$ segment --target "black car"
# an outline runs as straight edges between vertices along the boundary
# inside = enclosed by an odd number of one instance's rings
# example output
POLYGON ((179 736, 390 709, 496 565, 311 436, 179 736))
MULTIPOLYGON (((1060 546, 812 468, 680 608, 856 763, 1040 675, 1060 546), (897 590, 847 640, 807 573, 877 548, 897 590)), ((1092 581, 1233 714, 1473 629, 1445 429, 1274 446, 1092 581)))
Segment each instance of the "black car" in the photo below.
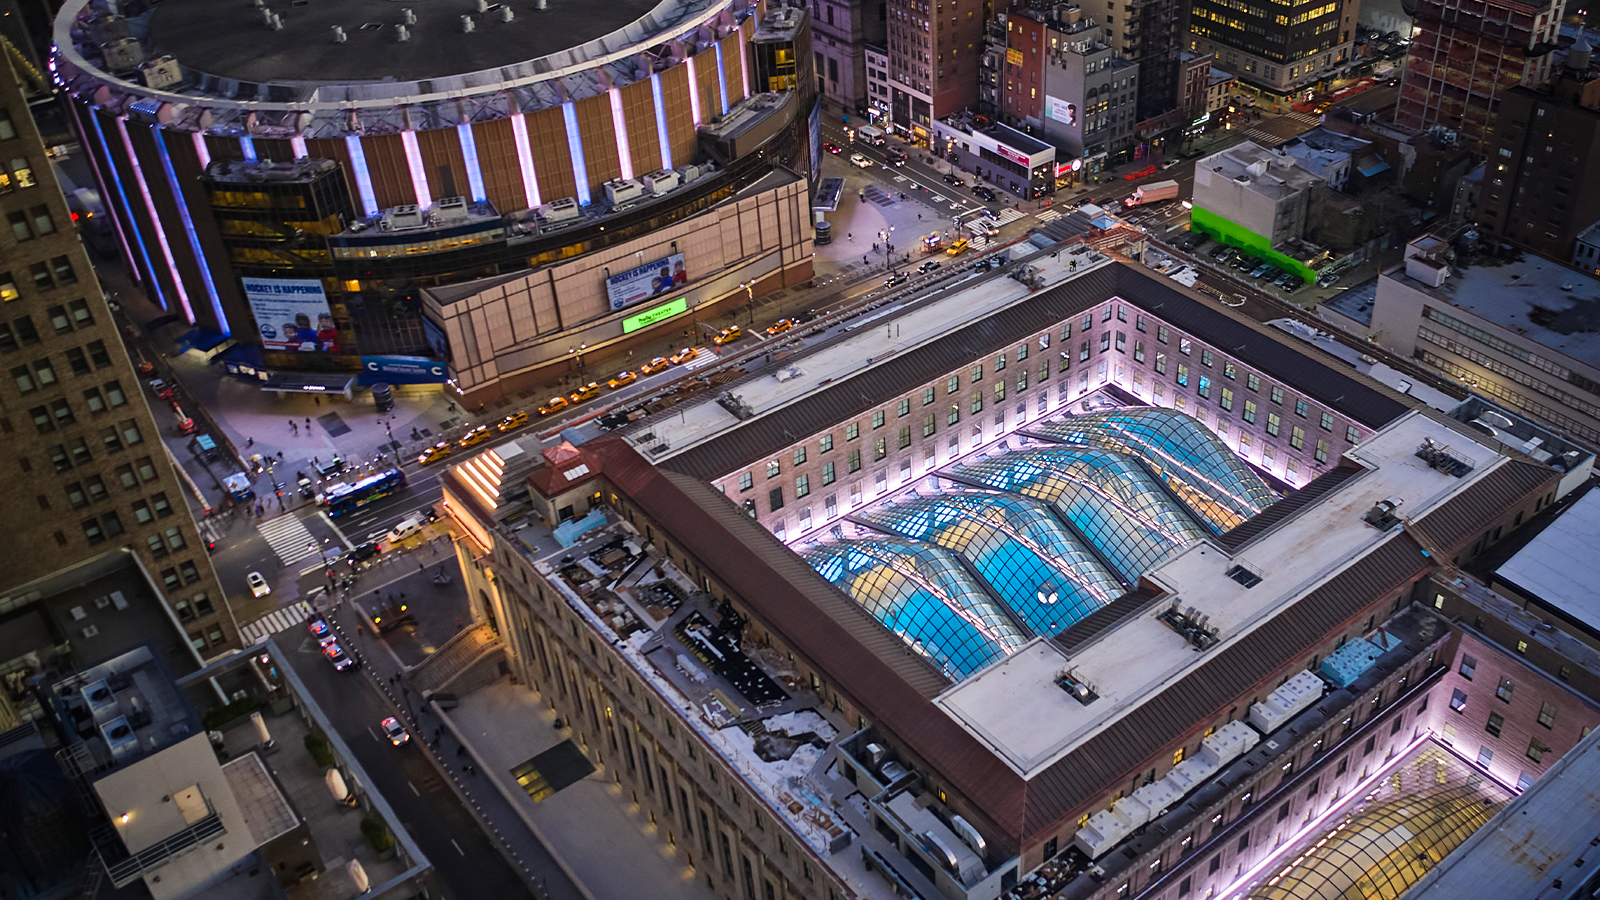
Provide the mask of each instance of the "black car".
POLYGON ((897 148, 891 148, 885 152, 885 158, 888 164, 898 167, 904 166, 907 161, 907 156, 905 152, 897 148))
POLYGON ((979 185, 975 185, 972 190, 974 195, 987 202, 993 202, 997 199, 997 195, 992 189, 979 185))
POLYGON ((890 275, 885 282, 885 287, 894 287, 904 283, 909 280, 909 273, 897 272, 890 275))
POLYGON ((991 261, 987 259, 976 261, 972 266, 972 270, 978 272, 987 272, 991 267, 991 261))
POLYGON ((965 183, 960 176, 952 172, 953 173, 947 173, 942 176, 944 182, 957 187, 964 186, 965 183))
POLYGON ((340 457, 336 455, 329 460, 329 461, 317 464, 316 469, 320 476, 325 479, 333 477, 343 472, 345 468, 345 461, 340 457))
POLYGON ((926 274, 940 268, 941 264, 936 261, 929 260, 925 262, 919 267, 918 272, 921 274, 926 274))
POLYGON ((306 499, 312 499, 315 495, 316 491, 311 479, 302 472, 296 471, 297 483, 300 495, 306 499))
POLYGON ((346 557, 346 562, 352 566, 369 559, 379 554, 380 550, 376 542, 368 541, 350 550, 346 557))

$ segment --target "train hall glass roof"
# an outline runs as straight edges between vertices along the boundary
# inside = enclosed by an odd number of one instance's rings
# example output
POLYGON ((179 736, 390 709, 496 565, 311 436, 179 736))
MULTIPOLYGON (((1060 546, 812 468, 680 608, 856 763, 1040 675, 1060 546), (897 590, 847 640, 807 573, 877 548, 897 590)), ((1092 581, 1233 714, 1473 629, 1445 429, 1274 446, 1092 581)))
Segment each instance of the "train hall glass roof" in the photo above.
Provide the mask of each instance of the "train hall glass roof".
POLYGON ((1271 488, 1199 422, 1174 411, 1142 408, 1090 414, 1028 428, 1030 436, 1059 444, 1014 450, 942 471, 939 478, 971 488, 889 501, 851 516, 856 523, 886 536, 845 539, 836 527, 832 539, 803 552, 810 565, 956 681, 1010 655, 1035 636, 1053 636, 1112 600, 1171 553, 1250 518, 1277 498, 1271 488))

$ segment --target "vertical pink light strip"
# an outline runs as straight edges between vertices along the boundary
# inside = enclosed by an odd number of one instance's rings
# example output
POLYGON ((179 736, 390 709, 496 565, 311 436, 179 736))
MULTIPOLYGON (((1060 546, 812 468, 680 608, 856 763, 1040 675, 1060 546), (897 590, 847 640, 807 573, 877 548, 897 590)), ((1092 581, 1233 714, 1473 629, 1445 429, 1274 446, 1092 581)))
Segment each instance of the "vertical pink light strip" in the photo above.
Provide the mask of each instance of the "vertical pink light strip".
MULTIPOLYGON (((119 116, 116 121, 121 138, 142 195, 156 235, 183 309, 187 323, 194 324, 196 320, 182 279, 160 218, 157 213, 149 187, 134 149, 126 125, 126 117, 119 116)), ((181 196, 174 199, 178 203, 185 202, 181 196)))
POLYGON ((511 115, 511 123, 517 155, 523 183, 526 203, 529 209, 540 206, 542 202, 528 136, 525 116, 519 112, 511 115))
MULTIPOLYGON (((748 40, 741 39, 738 45, 740 49, 740 64, 744 98, 752 97, 748 61, 748 40)), ((740 32, 743 39, 743 30, 741 26, 740 32)))
POLYGON ((304 159, 308 157, 308 152, 305 137, 298 135, 290 137, 290 142, 293 155, 295 159, 304 159))
POLYGON ((625 117, 619 90, 613 87, 608 92, 622 179, 634 179, 634 169, 632 161, 625 117))
POLYGON ((695 64, 694 56, 687 56, 685 62, 687 66, 689 93, 691 109, 691 115, 693 123, 697 128, 702 124, 702 114, 698 89, 698 82, 695 64))
POLYGON ((412 180, 416 205, 420 208, 430 207, 433 201, 418 143, 416 132, 412 130, 401 131, 402 142, 412 180))
POLYGON ((204 134, 201 132, 191 132, 191 135, 197 157, 200 163, 201 170, 205 170, 209 167, 211 160, 209 149, 206 143, 204 134))

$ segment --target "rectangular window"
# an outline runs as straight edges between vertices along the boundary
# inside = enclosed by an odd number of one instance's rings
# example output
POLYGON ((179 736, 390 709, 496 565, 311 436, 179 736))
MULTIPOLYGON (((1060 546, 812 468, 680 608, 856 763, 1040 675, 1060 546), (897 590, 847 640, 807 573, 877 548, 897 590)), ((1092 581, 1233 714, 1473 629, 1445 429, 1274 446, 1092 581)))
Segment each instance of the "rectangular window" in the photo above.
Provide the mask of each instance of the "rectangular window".
POLYGON ((87 374, 92 370, 88 358, 83 349, 79 348, 70 348, 65 351, 65 356, 74 375, 80 375, 87 374))
POLYGON ((766 477, 770 479, 781 474, 781 465, 778 461, 774 460, 766 463, 766 477))
POLYGON ((901 426, 898 431, 898 449, 904 449, 910 446, 911 442, 911 433, 910 426, 901 426))
POLYGON ((1177 367, 1176 383, 1181 386, 1187 386, 1189 379, 1188 366, 1180 362, 1177 367))
POLYGON ((39 235, 51 234, 56 230, 47 206, 43 205, 37 205, 29 209, 29 216, 35 232, 39 235))
POLYGON ((947 415, 947 424, 952 426, 957 424, 959 421, 960 415, 958 406, 952 404, 952 405, 947 415))
POLYGON ((873 412, 871 421, 873 430, 884 426, 886 420, 886 416, 883 410, 873 412))
POLYGON ((983 366, 980 364, 972 368, 970 375, 970 382, 974 384, 979 383, 983 378, 983 366))
POLYGON ((932 436, 936 430, 936 419, 934 413, 926 413, 923 419, 923 437, 932 436))
POLYGON ((997 355, 994 366, 994 371, 998 373, 1006 368, 1007 362, 1007 357, 1005 353, 997 355))
POLYGON ((1282 388, 1278 386, 1273 386, 1270 390, 1270 398, 1273 403, 1281 405, 1284 399, 1284 393, 1282 388))
POLYGON ((749 472, 743 472, 738 477, 738 490, 743 491, 751 489, 753 485, 753 475, 749 472))
POLYGON ((1348 443, 1355 444, 1359 443, 1360 439, 1360 431, 1354 426, 1347 426, 1346 439, 1348 443))
POLYGON ((1232 388, 1223 387, 1220 392, 1219 401, 1220 408, 1226 411, 1233 409, 1234 396, 1232 388))
POLYGON ((1526 754, 1527 758, 1535 762, 1542 762, 1542 758, 1549 748, 1545 745, 1537 737, 1533 737, 1530 741, 1526 754))
POLYGON ((792 455, 792 460, 794 465, 798 466, 806 462, 807 456, 807 452, 806 447, 802 446, 793 450, 792 455))
POLYGON ((832 434, 828 434, 821 437, 819 443, 819 449, 821 453, 828 453, 833 449, 834 441, 832 434))
POLYGON ((910 410, 910 399, 902 399, 898 401, 897 410, 897 417, 903 417, 909 414, 910 410))
POLYGON ((1297 450, 1303 449, 1304 445, 1304 428, 1295 425, 1291 430, 1290 443, 1293 448, 1297 450))
POLYGON ((1099 352, 1103 353, 1108 351, 1110 349, 1111 341, 1111 336, 1110 332, 1105 332, 1100 335, 1099 344, 1099 352))
POLYGON ((1492 749, 1485 746, 1480 746, 1480 750, 1477 757, 1477 763, 1481 766, 1487 768, 1491 762, 1494 754, 1492 749))
POLYGON ((1329 442, 1325 439, 1317 439, 1314 451, 1314 459, 1320 463, 1324 463, 1328 460, 1330 452, 1330 447, 1329 442))
POLYGON ((1294 406, 1295 414, 1303 419, 1307 416, 1309 409, 1308 403, 1303 399, 1296 399, 1294 406))
POLYGON ((1115 337, 1115 347, 1118 353, 1126 353, 1126 336, 1125 332, 1117 331, 1115 337))
POLYGON ((1210 398, 1211 382, 1209 376, 1199 376, 1197 383, 1197 395, 1202 398, 1210 398))
MULTIPOLYGON (((28 224, 27 214, 22 211, 14 211, 7 214, 7 218, 15 240, 19 242, 25 242, 31 240, 34 236, 28 224)), ((94 523, 97 531, 98 531, 98 523, 94 523)))
POLYGON ((1192 352, 1192 342, 1187 338, 1180 338, 1179 345, 1179 350, 1182 355, 1190 355, 1192 352))
POLYGON ((48 290, 54 286, 51 276, 49 266, 43 262, 37 262, 29 265, 29 274, 35 290, 40 291, 48 290))
POLYGON ((848 472, 853 473, 859 471, 861 467, 861 451, 858 449, 852 449, 847 455, 847 466, 848 472))
POLYGON ((1459 670, 1459 674, 1464 678, 1470 681, 1473 677, 1477 663, 1476 658, 1469 655, 1463 655, 1459 670))
POLYGON ((795 495, 796 499, 802 498, 808 495, 810 492, 808 475, 800 475, 796 477, 795 486, 795 495))
POLYGON ((769 510, 774 511, 782 509, 784 505, 783 491, 781 487, 769 489, 769 510))
POLYGON ((823 464, 822 473, 822 484, 827 485, 832 484, 836 480, 835 471, 835 463, 828 462, 823 464))
POLYGON ((1546 702, 1542 702, 1540 711, 1538 715, 1538 724, 1547 729, 1552 729, 1557 713, 1556 708, 1553 704, 1546 702))
POLYGON ((1230 379, 1235 379, 1237 370, 1236 364, 1232 361, 1226 361, 1223 366, 1223 377, 1230 379))
POLYGON ((960 388, 960 381, 959 376, 952 376, 947 379, 946 387, 947 389, 947 394, 955 394, 960 388))
POLYGON ((1148 331, 1148 321, 1146 317, 1142 315, 1136 316, 1135 324, 1136 330, 1142 333, 1148 331))
POLYGON ((1202 366, 1211 367, 1213 364, 1214 356, 1212 351, 1208 349, 1202 349, 1200 359, 1202 366))
POLYGON ((56 284, 72 284, 77 282, 77 277, 68 257, 63 255, 51 258, 51 268, 56 284))
POLYGON ((1004 382, 997 382, 993 385, 994 399, 996 403, 1004 401, 1006 394, 1006 386, 1004 382))
POLYGON ((846 425, 846 437, 847 441, 856 440, 859 436, 859 423, 852 422, 846 425))
POLYGON ((81 328, 95 323, 89 309, 87 301, 82 298, 68 303, 68 309, 72 316, 75 326, 81 328))
POLYGON ((1319 426, 1326 431, 1331 431, 1333 427, 1334 421, 1333 417, 1329 412, 1324 412, 1320 414, 1319 426))
POLYGON ((111 365, 111 358, 104 342, 96 340, 86 345, 91 361, 95 368, 104 368, 111 365))
POLYGON ((935 399, 935 388, 929 387, 924 389, 922 397, 922 405, 926 406, 932 404, 935 399))
POLYGON ((1504 717, 1496 713, 1491 713, 1488 718, 1485 728, 1486 732, 1497 737, 1501 736, 1504 723, 1504 717))
POLYGON ((1145 346, 1144 341, 1135 341, 1134 346, 1134 357, 1136 362, 1143 363, 1146 357, 1145 346))
POLYGON ((984 399, 982 394, 974 394, 971 399, 970 408, 971 412, 975 414, 979 413, 983 410, 984 404, 984 399))
POLYGON ((1167 362, 1165 353, 1157 353, 1154 362, 1154 371, 1158 374, 1165 374, 1167 369, 1167 362))
POLYGON ((1166 344, 1169 342, 1169 331, 1166 325, 1158 325, 1157 332, 1157 340, 1159 343, 1166 344))
POLYGON ((1501 678, 1496 691, 1497 698, 1508 704, 1511 700, 1514 688, 1512 681, 1508 678, 1501 678))
POLYGON ((875 439, 874 446, 874 460, 881 460, 887 457, 887 443, 886 438, 880 436, 875 439))
POLYGON ((1080 362, 1088 360, 1091 356, 1090 343, 1087 339, 1080 342, 1078 358, 1080 362))
POLYGON ((1467 695, 1463 690, 1454 689, 1450 705, 1453 710, 1457 712, 1463 712, 1467 704, 1467 695))
POLYGON ((1281 419, 1278 413, 1269 411, 1267 415, 1267 419, 1265 427, 1266 433, 1271 436, 1279 436, 1281 427, 1281 419))

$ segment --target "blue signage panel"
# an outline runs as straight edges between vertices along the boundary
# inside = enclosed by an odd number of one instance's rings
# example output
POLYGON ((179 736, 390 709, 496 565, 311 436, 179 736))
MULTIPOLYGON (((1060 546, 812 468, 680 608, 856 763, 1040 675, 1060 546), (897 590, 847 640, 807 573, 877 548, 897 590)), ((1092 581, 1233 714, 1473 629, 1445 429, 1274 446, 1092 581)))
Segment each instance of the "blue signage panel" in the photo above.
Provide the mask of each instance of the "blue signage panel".
POLYGON ((449 377, 447 363, 423 357, 405 356, 362 356, 362 373, 359 380, 364 386, 376 383, 405 384, 445 383, 449 377))

